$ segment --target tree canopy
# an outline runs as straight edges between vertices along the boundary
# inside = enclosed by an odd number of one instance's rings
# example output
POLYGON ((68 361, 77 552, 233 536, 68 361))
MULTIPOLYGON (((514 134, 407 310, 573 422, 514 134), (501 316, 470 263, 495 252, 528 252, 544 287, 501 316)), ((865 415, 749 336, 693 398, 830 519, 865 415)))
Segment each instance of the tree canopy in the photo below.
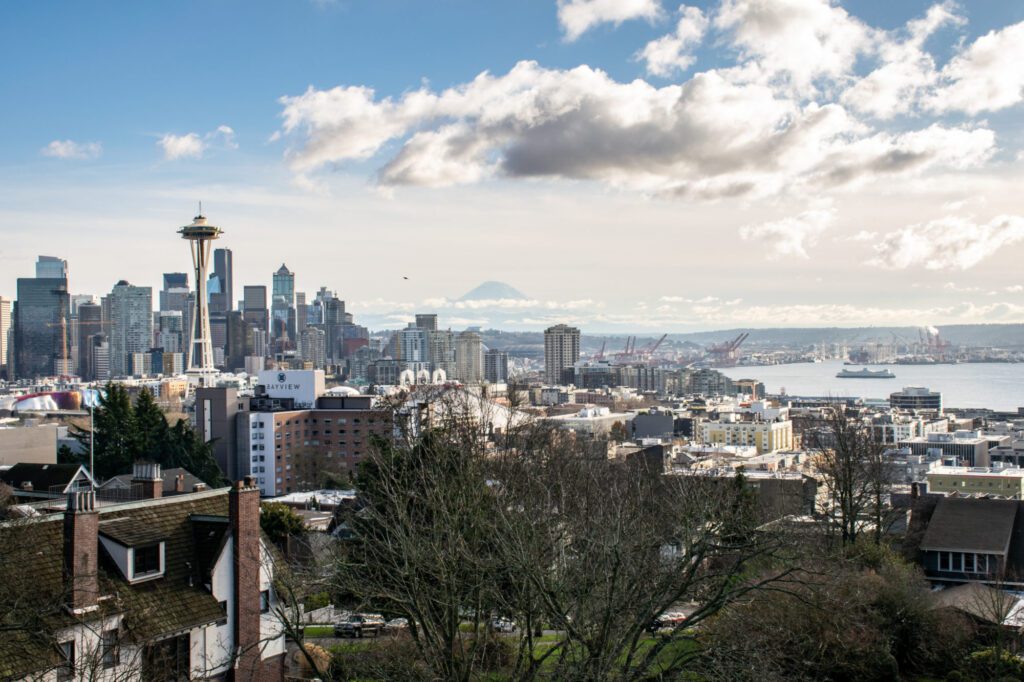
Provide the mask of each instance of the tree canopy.
MULTIPOLYGON (((100 399, 100 405, 95 409, 93 421, 95 476, 100 480, 130 472, 135 461, 150 461, 160 464, 164 469, 183 467, 212 487, 223 483, 224 477, 213 455, 212 443, 205 442, 186 420, 180 419, 171 426, 148 388, 144 388, 134 402, 126 389, 118 384, 108 384, 100 399)), ((88 452, 90 440, 89 427, 73 427, 72 434, 88 452)))

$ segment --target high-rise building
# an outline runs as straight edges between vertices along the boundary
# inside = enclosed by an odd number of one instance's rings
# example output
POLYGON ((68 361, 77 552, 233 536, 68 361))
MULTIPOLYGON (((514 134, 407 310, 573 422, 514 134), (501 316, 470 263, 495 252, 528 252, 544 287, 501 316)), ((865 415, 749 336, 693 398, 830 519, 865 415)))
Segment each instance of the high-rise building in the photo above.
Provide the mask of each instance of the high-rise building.
POLYGON ((70 305, 66 261, 41 255, 35 269, 37 274, 62 275, 57 277, 18 278, 17 283, 17 299, 13 308, 13 375, 22 379, 71 373, 70 360, 71 345, 69 317, 70 305))
POLYGON ((457 370, 456 374, 458 379, 465 383, 470 384, 480 383, 483 379, 483 347, 480 335, 472 331, 464 331, 458 334, 455 353, 457 370))
POLYGON ((90 368, 93 380, 101 381, 105 381, 111 378, 110 367, 109 344, 106 334, 95 334, 90 338, 91 342, 91 351, 90 368))
POLYGON ((415 319, 415 327, 429 331, 437 331, 438 327, 437 322, 437 314, 416 314, 415 319))
POLYGON ((283 264, 273 275, 271 307, 271 337, 276 340, 285 339, 295 341, 295 301, 294 274, 283 264))
POLYGON ((578 361, 580 353, 580 329, 562 324, 547 328, 544 333, 545 361, 545 371, 544 378, 546 383, 558 385, 562 383, 562 373, 564 369, 571 367, 578 361))
POLYGON ((164 352, 173 353, 183 353, 185 348, 184 319, 182 312, 177 310, 157 312, 157 325, 156 346, 162 348, 164 352))
POLYGON ((77 318, 78 375, 84 380, 91 380, 95 377, 92 365, 92 337, 102 334, 102 307, 97 303, 84 303, 78 306, 77 318))
POLYGON ((36 278, 43 279, 68 279, 68 270, 67 261, 56 257, 48 256, 39 256, 36 265, 36 278))
POLYGON ((226 312, 232 309, 234 300, 233 277, 233 255, 231 249, 222 248, 214 250, 214 270, 213 277, 217 277, 219 291, 222 301, 220 309, 215 309, 211 303, 211 312, 226 312))
POLYGON ((449 330, 438 330, 428 332, 430 360, 433 370, 442 370, 447 377, 455 379, 457 371, 455 359, 455 342, 453 333, 449 330))
POLYGON ((324 320, 325 342, 328 359, 333 362, 337 362, 345 355, 343 345, 345 321, 346 317, 344 301, 332 294, 322 301, 324 320))
POLYGON ((269 327, 269 315, 267 305, 267 286, 252 286, 248 285, 243 287, 243 317, 252 329, 266 332, 269 327))
POLYGON ((323 369, 326 363, 326 336, 325 332, 317 327, 306 327, 302 332, 300 337, 301 349, 301 356, 304 361, 312 364, 313 369, 323 369))
POLYGON ((404 363, 424 363, 429 362, 427 336, 426 331, 410 323, 407 328, 397 332, 398 342, 397 340, 398 359, 404 363))
POLYGON ((0 296, 0 377, 7 378, 8 376, 7 372, 9 360, 8 356, 11 339, 13 335, 11 331, 11 301, 0 296))
POLYGON ((250 327, 245 321, 243 313, 239 311, 230 311, 225 315, 226 329, 225 366, 228 370, 244 369, 245 363, 245 357, 252 355, 252 346, 253 340, 250 327))
POLYGON ((108 298, 110 307, 111 324, 110 345, 110 370, 113 377, 133 374, 132 359, 133 354, 146 354, 152 347, 153 336, 152 295, 152 287, 142 287, 130 285, 127 281, 121 280, 113 288, 108 298))
POLYGON ((508 352, 490 349, 485 352, 484 357, 484 380, 490 383, 505 383, 508 379, 508 352))
POLYGON ((180 228, 178 232, 184 239, 189 240, 197 288, 194 300, 194 310, 187 356, 188 372, 199 377, 202 384, 206 381, 204 377, 215 370, 213 349, 210 330, 208 299, 206 289, 210 250, 209 242, 219 238, 222 233, 222 229, 209 224, 205 216, 198 214, 190 225, 180 228))

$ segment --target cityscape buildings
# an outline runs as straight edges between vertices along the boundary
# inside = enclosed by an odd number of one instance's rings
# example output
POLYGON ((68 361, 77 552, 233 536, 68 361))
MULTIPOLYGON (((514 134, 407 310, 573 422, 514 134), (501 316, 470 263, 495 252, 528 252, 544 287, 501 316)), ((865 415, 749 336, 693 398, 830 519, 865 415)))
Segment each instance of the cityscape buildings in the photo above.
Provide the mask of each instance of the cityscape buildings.
POLYGON ((544 331, 544 361, 545 365, 544 378, 547 383, 556 385, 562 383, 562 375, 564 370, 572 367, 580 358, 580 329, 562 324, 550 327, 544 331))
POLYGON ((133 366, 132 359, 133 355, 147 353, 153 346, 153 312, 151 287, 138 287, 121 280, 114 287, 107 297, 110 313, 109 358, 109 369, 113 376, 143 375, 143 366, 133 366))
POLYGON ((40 256, 36 266, 36 277, 17 279, 17 296, 13 309, 13 375, 25 379, 43 376, 66 375, 71 373, 70 360, 71 347, 69 318, 70 308, 66 261, 51 257, 40 256))
POLYGON ((13 332, 11 328, 12 312, 12 302, 4 297, 0 297, 0 378, 7 378, 7 371, 10 360, 9 355, 9 349, 11 348, 13 339, 13 332))

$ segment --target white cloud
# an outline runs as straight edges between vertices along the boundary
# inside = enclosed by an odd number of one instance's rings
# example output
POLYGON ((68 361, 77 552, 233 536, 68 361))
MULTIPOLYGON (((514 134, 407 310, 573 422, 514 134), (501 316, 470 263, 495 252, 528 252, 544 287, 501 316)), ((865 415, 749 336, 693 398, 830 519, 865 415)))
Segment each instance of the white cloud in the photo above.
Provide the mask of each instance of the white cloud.
POLYGON ((568 41, 574 41, 591 28, 604 23, 611 23, 617 26, 628 20, 641 19, 652 21, 658 18, 661 13, 660 0, 558 0, 558 20, 568 41))
POLYGON ((996 111, 1016 104, 1024 100, 1024 21, 989 33, 980 37, 949 62, 940 73, 941 84, 929 101, 929 107, 937 112, 962 111, 972 115, 987 111, 996 111))
POLYGON ((918 266, 931 270, 968 269, 1005 248, 1024 240, 1024 218, 1017 216, 1001 215, 984 224, 978 224, 969 219, 951 216, 921 224, 912 225, 887 235, 875 247, 876 255, 869 264, 891 269, 900 269, 918 266))
POLYGON ((81 143, 70 140, 54 140, 40 151, 45 156, 63 159, 94 159, 99 157, 102 153, 102 145, 97 142, 91 142, 81 143))
POLYGON ((937 165, 967 169, 987 159, 994 147, 994 135, 986 129, 947 128, 937 124, 917 132, 873 134, 838 105, 799 104, 776 94, 768 85, 734 83, 720 71, 701 72, 683 84, 656 87, 642 80, 619 84, 602 71, 584 65, 570 70, 545 69, 532 62, 521 62, 503 76, 482 73, 471 82, 436 93, 424 87, 397 98, 376 98, 372 88, 340 87, 322 91, 311 88, 300 96, 282 98, 283 133, 301 145, 287 151, 294 171, 305 174, 343 162, 372 158, 393 140, 405 140, 378 172, 381 185, 443 186, 476 182, 493 177, 544 177, 599 180, 615 186, 694 199, 775 195, 794 187, 812 190, 862 182, 895 174, 916 173, 937 165))
POLYGON ((681 16, 674 32, 650 42, 638 53, 637 57, 646 63, 647 73, 662 77, 669 77, 677 71, 684 71, 690 68, 696 59, 692 51, 701 41, 708 27, 708 19, 699 8, 681 5, 678 11, 681 16))
POLYGON ((690 299, 684 297, 671 295, 660 296, 659 301, 667 303, 675 303, 690 302, 690 299))
POLYGON ((1024 285, 1013 285, 1005 287, 1005 291, 1009 293, 1017 293, 1024 292, 1024 285))
POLYGON ((162 149, 166 160, 174 160, 187 158, 200 159, 211 146, 218 145, 228 149, 236 149, 235 133, 231 127, 222 124, 213 131, 201 136, 197 133, 193 132, 182 135, 167 133, 160 138, 157 143, 162 149))
POLYGON ((820 209, 806 211, 795 217, 789 217, 756 225, 750 225, 740 228, 740 236, 745 240, 759 240, 764 242, 771 259, 787 256, 795 256, 808 259, 806 248, 814 244, 818 237, 835 221, 835 209, 820 209))
POLYGON ((860 230, 852 235, 841 239, 840 241, 857 242, 870 242, 876 240, 878 236, 877 232, 865 230, 860 230))
POLYGON ((163 150, 165 159, 170 160, 174 160, 184 158, 201 158, 206 146, 205 142, 195 133, 190 133, 183 135, 176 135, 168 133, 163 136, 158 140, 158 144, 163 150))
POLYGON ((921 100, 939 80, 934 59, 924 48, 924 41, 939 29, 947 25, 962 26, 967 21, 957 13, 958 7, 950 1, 931 6, 923 18, 910 20, 903 31, 884 36, 878 34, 878 50, 879 66, 864 77, 858 80, 842 94, 841 101, 855 110, 883 120, 910 113, 916 110, 921 100))
POLYGON ((805 96, 817 92, 816 81, 823 79, 836 80, 850 77, 858 55, 871 48, 873 30, 841 7, 826 0, 724 0, 713 22, 718 29, 729 32, 731 43, 748 63, 736 72, 737 76, 775 82, 805 96))

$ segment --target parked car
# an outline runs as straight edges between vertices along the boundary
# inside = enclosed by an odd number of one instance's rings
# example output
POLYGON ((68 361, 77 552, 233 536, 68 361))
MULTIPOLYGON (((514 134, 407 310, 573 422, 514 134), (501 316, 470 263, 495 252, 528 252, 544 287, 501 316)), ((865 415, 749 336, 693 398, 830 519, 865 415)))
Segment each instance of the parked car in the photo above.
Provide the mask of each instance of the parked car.
POLYGON ((385 622, 382 616, 375 614, 353 614, 343 621, 335 625, 334 630, 335 636, 340 637, 353 637, 360 638, 366 636, 378 636, 385 627, 385 622))
POLYGON ((409 624, 407 619, 399 617, 388 621, 387 622, 385 627, 389 630, 403 630, 408 628, 409 624))
POLYGON ((510 619, 498 617, 500 618, 494 618, 491 622, 491 627, 495 632, 506 633, 514 633, 516 630, 516 623, 510 619))
POLYGON ((688 617, 685 614, 678 612, 666 612, 654 619, 648 626, 649 631, 654 632, 659 630, 679 627, 685 623, 688 617))

